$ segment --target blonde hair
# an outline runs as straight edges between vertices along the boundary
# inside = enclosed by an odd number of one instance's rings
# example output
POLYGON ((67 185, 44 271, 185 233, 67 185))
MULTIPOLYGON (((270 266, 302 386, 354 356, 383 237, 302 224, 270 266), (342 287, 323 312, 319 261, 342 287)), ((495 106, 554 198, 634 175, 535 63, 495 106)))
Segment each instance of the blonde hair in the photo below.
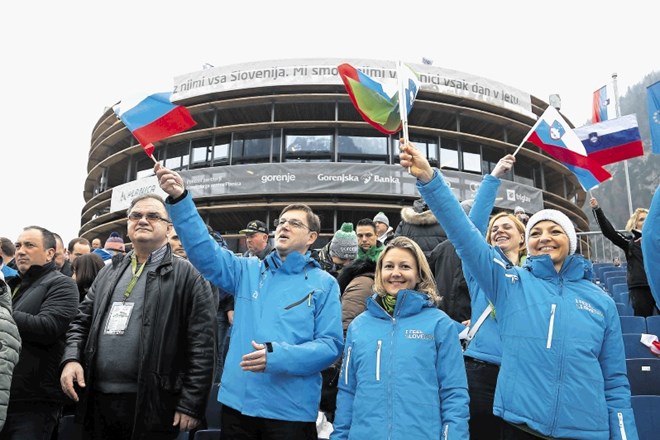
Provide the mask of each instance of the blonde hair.
POLYGON ((434 277, 424 253, 416 242, 405 236, 398 236, 388 243, 385 248, 381 253, 378 259, 375 273, 374 290, 381 297, 387 294, 382 278, 382 268, 385 255, 392 249, 404 249, 410 251, 414 258, 417 264, 419 281, 415 287, 416 291, 427 294, 434 304, 438 304, 440 299, 438 295, 434 277))
POLYGON ((526 226, 513 214, 505 212, 501 212, 492 216, 489 222, 488 227, 486 234, 486 239, 488 243, 492 245, 491 236, 491 230, 495 222, 502 217, 506 217, 511 220, 514 225, 520 234, 521 234, 522 240, 518 247, 518 256, 519 260, 527 254, 527 249, 525 240, 525 236, 526 226))
POLYGON ((635 229, 637 223, 640 215, 643 214, 648 214, 648 209, 642 208, 637 208, 627 222, 625 228, 628 232, 632 232, 633 229, 635 229))

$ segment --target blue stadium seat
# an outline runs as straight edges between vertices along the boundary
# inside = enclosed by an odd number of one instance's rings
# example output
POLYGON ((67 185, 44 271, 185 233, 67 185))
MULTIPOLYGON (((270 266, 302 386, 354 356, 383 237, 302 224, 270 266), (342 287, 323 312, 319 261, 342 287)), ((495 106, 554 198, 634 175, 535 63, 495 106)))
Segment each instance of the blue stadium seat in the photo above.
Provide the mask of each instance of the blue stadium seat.
POLYGON ((614 283, 615 284, 626 283, 627 281, 627 276, 625 275, 620 275, 616 276, 610 276, 606 278, 605 285, 608 292, 612 292, 614 283))
POLYGON ((619 301, 618 300, 618 296, 622 293, 627 293, 629 289, 627 283, 616 283, 618 284, 613 284, 612 289, 609 294, 615 299, 615 301, 621 302, 619 301))
POLYGON ((599 263, 599 266, 594 268, 594 270, 597 280, 602 281, 603 273, 604 271, 609 270, 616 269, 616 267, 611 263, 599 263))
POLYGON ((636 426, 638 431, 639 440, 657 440, 660 429, 660 417, 657 416, 660 414, 660 396, 640 395, 631 397, 631 404, 635 417, 636 426))
POLYGON ((644 317, 638 316, 620 316, 621 327, 622 333, 647 333, 646 320, 644 317))
POLYGON ((617 309, 619 314, 619 316, 634 316, 634 313, 631 305, 627 303, 616 302, 617 309))
POLYGON ((619 275, 620 273, 624 273, 625 275, 625 271, 623 271, 619 268, 612 266, 613 267, 602 269, 599 278, 600 284, 604 284, 606 280, 609 276, 619 275), (615 275, 610 275, 610 274, 614 274, 615 275))
MULTIPOLYGON (((616 302, 619 302, 627 305, 631 305, 629 306, 632 307, 632 305, 629 298, 629 294, 630 293, 626 292, 618 295, 618 299, 615 299, 616 302)), ((634 313, 634 308, 633 310, 633 315, 634 313)))
POLYGON ((649 348, 640 341, 641 337, 641 333, 623 333, 624 348, 625 352, 626 359, 642 358, 649 359, 657 359, 657 357, 653 354, 649 348))
POLYGON ((658 315, 653 315, 655 316, 650 316, 646 317, 647 333, 657 335, 660 339, 660 316, 658 315))
POLYGON ((660 395, 660 358, 636 358, 626 360, 628 378, 630 383, 631 391, 632 395, 660 395))

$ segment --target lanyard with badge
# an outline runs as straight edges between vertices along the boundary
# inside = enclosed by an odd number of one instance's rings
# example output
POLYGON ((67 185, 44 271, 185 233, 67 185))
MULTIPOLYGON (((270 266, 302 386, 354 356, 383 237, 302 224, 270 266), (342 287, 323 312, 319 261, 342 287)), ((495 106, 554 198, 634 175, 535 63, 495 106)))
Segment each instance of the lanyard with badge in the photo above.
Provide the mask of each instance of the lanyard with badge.
POLYGON ((105 327, 104 334, 111 335, 123 335, 128 325, 130 317, 135 303, 130 302, 126 302, 129 297, 145 267, 147 260, 138 268, 137 259, 136 255, 134 253, 131 257, 131 265, 132 277, 124 293, 124 300, 121 302, 113 302, 108 319, 105 327))

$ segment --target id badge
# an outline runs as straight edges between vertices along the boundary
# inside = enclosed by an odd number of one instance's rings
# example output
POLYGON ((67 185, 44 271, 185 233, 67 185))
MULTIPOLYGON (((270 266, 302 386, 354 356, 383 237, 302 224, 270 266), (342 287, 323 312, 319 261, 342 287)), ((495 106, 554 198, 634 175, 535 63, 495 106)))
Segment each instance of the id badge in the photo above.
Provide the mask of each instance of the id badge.
POLYGON ((129 321, 134 305, 134 303, 114 302, 112 305, 106 324, 104 331, 104 334, 111 335, 123 335, 128 325, 129 321))

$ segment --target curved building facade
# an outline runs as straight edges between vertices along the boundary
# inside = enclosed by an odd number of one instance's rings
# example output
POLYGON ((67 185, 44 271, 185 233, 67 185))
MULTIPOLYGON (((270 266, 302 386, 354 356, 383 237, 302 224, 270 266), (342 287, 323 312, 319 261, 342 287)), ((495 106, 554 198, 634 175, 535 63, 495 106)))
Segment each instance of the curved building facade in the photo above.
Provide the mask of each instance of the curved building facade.
MULTIPOLYGON (((410 206, 418 196, 414 179, 398 165, 398 135, 386 136, 365 123, 351 102, 336 69, 344 61, 386 84, 395 81, 395 61, 351 59, 293 59, 250 63, 212 68, 174 77, 173 101, 188 108, 197 124, 189 130, 156 144, 155 158, 182 175, 206 223, 223 234, 233 251, 242 252, 245 245, 239 232, 250 220, 259 219, 272 226, 282 208, 292 202, 309 204, 321 217, 322 229, 316 248, 328 241, 343 222, 353 222, 385 211, 393 228, 399 223, 401 207, 410 206)), ((419 73, 421 86, 409 118, 409 137, 426 155, 433 166, 442 168, 459 200, 473 198, 483 174, 489 173, 503 155, 514 152, 548 104, 529 94, 496 81, 448 69, 421 64, 411 66, 419 73)), ((112 230, 126 236, 126 207, 135 194, 160 191, 153 173, 153 162, 109 107, 93 129, 84 190, 85 205, 82 211, 80 236, 105 239, 112 230)), ((572 172, 531 144, 525 144, 518 153, 514 172, 504 180, 495 208, 509 210, 520 204, 531 214, 543 208, 560 209, 572 219, 578 230, 588 230, 588 221, 581 209, 586 196, 572 172)))

